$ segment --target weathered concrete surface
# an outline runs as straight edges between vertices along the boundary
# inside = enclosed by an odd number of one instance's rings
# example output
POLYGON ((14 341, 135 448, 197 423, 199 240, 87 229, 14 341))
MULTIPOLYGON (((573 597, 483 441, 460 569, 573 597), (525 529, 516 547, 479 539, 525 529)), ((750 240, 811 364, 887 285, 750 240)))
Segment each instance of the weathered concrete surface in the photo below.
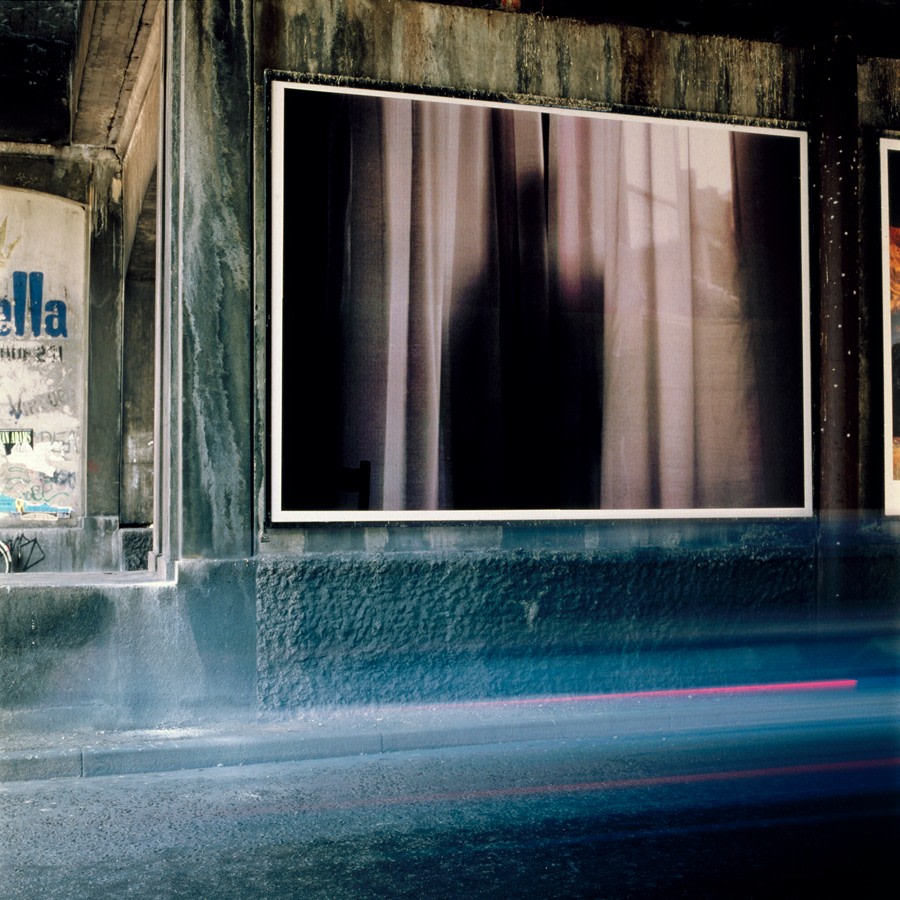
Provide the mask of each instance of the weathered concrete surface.
POLYGON ((98 677, 107 666, 111 650, 109 636, 115 613, 109 598, 95 589, 85 587, 70 592, 30 590, 7 590, 0 606, 0 664, 4 670, 0 685, 0 708, 26 707, 47 702, 51 696, 59 706, 93 703, 98 677))
POLYGON ((857 71, 858 75, 860 120, 862 125, 881 129, 900 129, 900 59, 868 58, 858 60, 857 71))
POLYGON ((257 581, 260 701, 263 708, 276 709, 330 703, 414 702, 565 691, 607 691, 666 686, 701 676, 698 671, 679 671, 678 653, 687 646, 726 643, 764 625, 768 616, 813 625, 815 618, 815 565, 809 550, 665 550, 643 548, 613 552, 386 553, 379 557, 359 554, 308 555, 301 560, 274 558, 260 560, 257 581))
POLYGON ((162 431, 168 453, 164 459, 163 527, 170 560, 193 555, 232 557, 249 555, 252 548, 251 442, 252 340, 251 250, 253 242, 251 203, 251 27, 249 6, 241 0, 218 3, 169 4, 168 87, 171 99, 164 205, 168 281, 163 288, 167 308, 172 311, 163 376, 171 393, 161 398, 168 418, 162 431))
MULTIPOLYGON (((146 526, 153 522, 154 495, 156 378, 158 363, 155 353, 148 352, 156 343, 156 317, 157 182, 154 176, 143 200, 143 206, 124 282, 123 349, 123 382, 122 457, 119 510, 120 524, 127 526, 146 526)), ((141 567, 146 569, 148 556, 145 552, 141 567)))
MULTIPOLYGON (((18 582, 0 595, 0 723, 68 721, 154 724, 259 708, 276 711, 362 701, 427 700, 564 690, 589 691, 722 678, 734 673, 763 678, 810 669, 805 651, 771 660, 755 637, 786 624, 814 636, 831 614, 897 613, 899 525, 872 512, 850 522, 649 522, 297 528, 266 531, 266 69, 395 83, 641 112, 803 124, 815 116, 809 50, 394 0, 232 0, 169 4, 167 165, 163 192, 166 277, 162 370, 162 498, 154 528, 179 582, 120 585, 18 582), (688 668, 710 643, 716 653, 688 668)), ((96 300, 100 326, 93 347, 98 384, 94 451, 97 528, 106 529, 116 505, 119 444, 110 424, 121 408, 100 354, 121 350, 121 213, 115 164, 85 152, 13 153, 8 146, 0 156, 0 180, 80 199, 94 192, 96 300)), ((878 218, 878 180, 864 166, 858 230, 862 231, 859 384, 875 410, 880 401, 879 260, 872 223, 878 218)), ((870 160, 876 134, 900 127, 897 60, 862 60, 858 64, 861 161, 870 160)), ((859 447, 877 447, 878 415, 871 414, 859 447)), ((880 456, 864 449, 861 465, 878 472, 880 456)), ((869 491, 866 508, 879 510, 880 500, 869 491)))
POLYGON ((376 0, 287 0, 278 4, 256 0, 255 11, 260 67, 292 71, 367 78, 426 87, 449 87, 455 90, 562 98, 595 106, 762 118, 799 119, 805 115, 801 78, 803 54, 799 49, 719 37, 700 37, 601 24, 397 0, 385 4, 376 0))
POLYGON ((178 584, 151 582, 145 577, 130 582, 85 584, 84 577, 55 576, 36 583, 33 577, 19 575, 0 590, 0 728, 4 731, 84 726, 117 728, 170 722, 199 721, 205 717, 251 715, 255 702, 256 633, 253 567, 245 562, 211 563, 184 564, 178 584))
POLYGON ((534 540, 530 549, 408 550, 314 553, 230 561, 183 561, 177 583, 152 583, 145 576, 113 584, 92 576, 10 576, 0 592, 0 727, 8 733, 58 727, 147 727, 359 703, 427 702, 568 692, 582 693, 855 674, 878 661, 873 652, 856 659, 853 670, 833 672, 833 649, 862 629, 896 617, 900 564, 896 534, 879 526, 844 525, 817 541, 814 526, 738 528, 727 543, 548 549, 534 540))

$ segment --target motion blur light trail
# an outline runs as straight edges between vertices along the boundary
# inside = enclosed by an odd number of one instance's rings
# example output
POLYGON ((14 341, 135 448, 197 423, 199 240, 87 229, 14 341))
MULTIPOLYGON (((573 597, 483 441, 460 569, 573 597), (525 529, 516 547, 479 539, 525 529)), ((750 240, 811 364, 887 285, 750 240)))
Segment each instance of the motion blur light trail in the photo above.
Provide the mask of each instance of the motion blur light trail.
POLYGON ((852 690, 858 687, 858 679, 827 680, 687 688, 592 694, 553 695, 544 697, 512 698, 439 704, 443 707, 504 707, 528 705, 579 703, 596 701, 687 698, 706 696, 729 696, 745 694, 754 694, 852 690))
MULTIPOLYGON (((831 679, 781 680, 772 672, 768 684, 734 675, 731 685, 601 694, 569 694, 428 706, 406 716, 408 707, 381 708, 335 720, 339 727, 372 728, 380 735, 380 751, 322 759, 135 775, 9 783, 0 788, 0 867, 4 900, 189 896, 262 900, 269 897, 369 900, 374 897, 447 898, 655 897, 882 897, 895 881, 900 832, 900 680, 893 669, 869 678, 861 668, 840 667, 831 679)), ((706 669, 683 669, 699 681, 706 669)), ((309 722, 317 730, 327 718, 309 722)))
POLYGON ((500 800, 515 797, 524 798, 542 796, 675 786, 727 781, 830 775, 894 768, 900 769, 900 757, 878 759, 848 760, 820 763, 790 765, 738 770, 711 771, 559 784, 541 784, 474 790, 466 790, 364 798, 338 803, 327 803, 306 807, 304 811, 346 809, 385 806, 500 800))

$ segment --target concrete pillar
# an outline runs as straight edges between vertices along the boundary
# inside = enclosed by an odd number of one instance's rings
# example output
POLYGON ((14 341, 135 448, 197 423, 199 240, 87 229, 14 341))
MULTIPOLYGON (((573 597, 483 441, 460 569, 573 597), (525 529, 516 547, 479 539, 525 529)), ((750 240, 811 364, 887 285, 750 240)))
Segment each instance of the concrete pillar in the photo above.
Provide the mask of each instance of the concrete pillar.
POLYGON ((240 557, 252 552, 252 303, 251 266, 253 240, 251 204, 252 143, 251 16, 246 0, 196 0, 190 3, 169 2, 166 56, 166 116, 164 145, 163 220, 162 398, 160 495, 157 519, 160 531, 158 553, 168 562, 187 556, 240 557))
POLYGON ((837 34, 817 48, 816 72, 819 97, 814 159, 817 164, 818 202, 814 206, 818 213, 819 254, 817 271, 819 295, 819 371, 820 375, 818 505, 825 516, 838 511, 856 509, 860 506, 859 295, 859 210, 856 61, 855 49, 851 37, 837 34))

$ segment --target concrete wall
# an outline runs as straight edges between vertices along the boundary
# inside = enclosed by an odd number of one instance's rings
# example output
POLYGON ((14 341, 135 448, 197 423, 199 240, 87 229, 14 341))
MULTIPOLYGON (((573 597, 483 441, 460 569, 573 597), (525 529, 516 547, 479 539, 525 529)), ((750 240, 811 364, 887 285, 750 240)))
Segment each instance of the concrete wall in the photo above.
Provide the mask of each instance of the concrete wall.
POLYGON ((40 585, 20 580, 0 587, 0 735, 46 728, 118 728, 201 720, 207 716, 251 716, 255 698, 255 616, 252 566, 236 563, 196 563, 185 567, 179 584, 141 582, 110 584, 67 576, 45 578, 40 585))
MULTIPOLYGON (((40 529, 39 536, 48 558, 45 569, 102 571, 117 567, 115 534, 119 503, 118 488, 120 467, 122 286, 122 240, 121 167, 115 155, 107 150, 10 145, 0 145, 0 183, 7 186, 46 193, 88 205, 90 213, 89 225, 87 375, 88 382, 86 431, 83 437, 87 455, 84 491, 84 519, 67 526, 40 529)), ((3 538, 9 540, 23 530, 11 526, 4 528, 3 538)))
POLYGON ((746 677, 761 680, 828 671, 847 621, 897 613, 899 526, 881 515, 876 476, 879 471, 880 281, 876 240, 878 195, 869 163, 876 136, 899 127, 896 60, 855 60, 850 139, 861 153, 857 186, 838 209, 854 239, 842 242, 856 299, 823 288, 823 209, 843 188, 813 173, 813 251, 815 372, 840 367, 841 384, 815 376, 816 434, 826 427, 822 411, 860 410, 850 451, 830 437, 816 442, 817 514, 808 520, 710 521, 271 527, 266 522, 266 72, 274 70, 554 99, 575 105, 746 121, 783 121, 810 127, 814 162, 848 120, 822 121, 830 47, 789 48, 399 0, 199 0, 168 4, 164 157, 159 196, 163 240, 158 497, 154 518, 155 560, 167 583, 14 585, 0 598, 0 709, 13 722, 64 708, 74 720, 150 724, 217 712, 283 711, 324 703, 443 699, 550 691, 610 690, 746 677), (848 302, 851 344, 822 341, 823 305, 848 302))
MULTIPOLYGON (((844 41, 797 47, 657 32, 415 2, 287 2, 255 4, 256 274, 257 323, 265 319, 265 219, 266 71, 275 71, 467 91, 615 110, 795 124, 810 131, 813 325, 816 439, 816 517, 804 523, 647 522, 543 526, 494 525, 266 528, 264 464, 257 473, 259 692, 264 708, 337 700, 422 699, 511 691, 600 690, 666 680, 665 655, 709 639, 744 642, 753 631, 790 618, 798 627, 813 630, 832 617, 895 609, 900 576, 895 549, 900 531, 880 510, 880 281, 877 254, 877 189, 859 201, 857 153, 871 154, 875 130, 899 127, 894 94, 897 61, 858 60, 844 41), (840 84, 849 55, 854 77, 840 84)), ((265 461, 265 335, 257 333, 257 460, 265 461)), ((737 669, 722 663, 719 675, 737 669)))
POLYGON ((162 500, 158 520, 162 536, 161 555, 166 565, 185 556, 233 557, 252 553, 252 377, 253 340, 252 251, 254 242, 251 203, 253 160, 251 134, 251 21, 249 4, 239 1, 232 3, 168 4, 166 92, 167 109, 163 204, 164 301, 166 320, 163 342, 162 500))
POLYGON ((752 645, 761 608, 776 610, 781 621, 810 626, 815 610, 815 569, 804 547, 759 548, 751 560, 740 548, 596 550, 592 552, 514 551, 503 553, 393 553, 376 559, 363 555, 311 555, 300 566, 288 557, 262 560, 258 569, 259 691, 262 707, 274 709, 340 702, 425 702, 534 694, 613 691, 680 686, 744 677, 773 678, 774 670, 751 672, 746 660, 726 668, 714 652, 701 664, 687 664, 685 650, 693 645, 714 651, 752 645))

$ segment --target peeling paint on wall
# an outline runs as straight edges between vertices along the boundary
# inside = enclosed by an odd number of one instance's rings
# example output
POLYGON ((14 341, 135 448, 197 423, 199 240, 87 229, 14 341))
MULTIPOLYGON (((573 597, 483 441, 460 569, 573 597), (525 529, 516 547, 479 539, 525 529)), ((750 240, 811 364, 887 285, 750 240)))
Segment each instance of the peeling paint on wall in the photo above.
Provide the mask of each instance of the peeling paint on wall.
POLYGON ((84 345, 87 211, 82 205, 46 194, 0 187, 0 523, 68 520, 82 511, 82 445, 84 400, 84 345))

